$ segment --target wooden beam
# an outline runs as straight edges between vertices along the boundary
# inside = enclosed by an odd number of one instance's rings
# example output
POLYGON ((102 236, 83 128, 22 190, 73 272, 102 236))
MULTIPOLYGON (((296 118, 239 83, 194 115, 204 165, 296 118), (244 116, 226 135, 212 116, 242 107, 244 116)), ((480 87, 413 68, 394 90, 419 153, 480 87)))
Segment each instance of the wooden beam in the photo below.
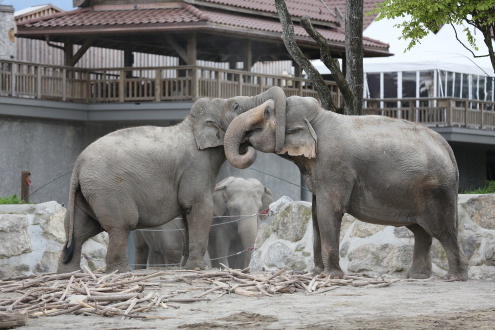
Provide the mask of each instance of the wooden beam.
POLYGON ((67 39, 64 43, 64 65, 69 67, 73 57, 73 45, 72 41, 69 40, 71 39, 67 39))
POLYGON ((73 56, 70 61, 70 66, 75 66, 76 63, 80 60, 87 50, 91 47, 97 37, 93 36, 88 39, 85 40, 82 45, 79 49, 73 56))
POLYGON ((187 44, 187 57, 186 61, 188 65, 196 65, 197 55, 197 40, 196 33, 192 33, 188 35, 187 44))
POLYGON ((177 41, 170 36, 166 36, 166 39, 167 41, 170 45, 177 53, 182 60, 187 63, 188 62, 188 58, 187 53, 177 42, 177 41))
POLYGON ((247 71, 251 71, 252 65, 253 65, 252 50, 252 43, 250 39, 248 39, 244 44, 244 53, 243 70, 247 71))

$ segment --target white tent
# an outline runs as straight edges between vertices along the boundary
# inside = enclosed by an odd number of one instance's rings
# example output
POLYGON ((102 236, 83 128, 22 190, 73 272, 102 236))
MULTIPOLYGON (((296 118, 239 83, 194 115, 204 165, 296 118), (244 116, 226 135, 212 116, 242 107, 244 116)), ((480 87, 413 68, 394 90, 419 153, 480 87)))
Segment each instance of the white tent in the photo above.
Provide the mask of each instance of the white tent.
MULTIPOLYGON (((404 52, 410 42, 399 38, 401 34, 401 29, 394 26, 402 22, 404 18, 399 19, 375 21, 364 31, 363 35, 390 44, 389 50, 394 56, 383 58, 364 58, 365 86, 365 98, 445 97, 465 98, 486 101, 494 101, 494 85, 493 81, 494 71, 488 57, 476 58, 457 41, 453 27, 449 25, 443 26, 436 34, 430 33, 409 51, 404 52)), ((487 48, 483 42, 481 32, 473 30, 472 26, 467 26, 473 31, 479 51, 474 52, 479 55, 488 53, 487 48)), ((463 31, 467 27, 461 26, 456 26, 457 36, 467 46, 469 45, 463 31)), ((314 61, 316 68, 323 74, 330 74, 329 70, 319 61, 314 61)))
MULTIPOLYGON (((364 68, 365 72, 397 71, 410 71, 434 69, 439 69, 454 72, 490 76, 495 74, 488 57, 474 58, 471 53, 456 40, 454 29, 451 25, 446 25, 441 28, 437 34, 430 33, 410 50, 404 53, 409 43, 407 40, 399 39, 401 35, 401 29, 393 26, 400 23, 405 19, 397 18, 399 19, 375 21, 364 31, 363 35, 375 39, 389 43, 391 53, 396 55, 386 58, 366 58, 364 61, 364 68)), ((464 26, 456 26, 457 36, 465 45, 469 47, 468 41, 463 31, 467 26, 476 38, 479 51, 474 51, 476 55, 484 55, 488 54, 487 48, 483 41, 482 36, 480 31, 476 31, 469 25, 464 26)))

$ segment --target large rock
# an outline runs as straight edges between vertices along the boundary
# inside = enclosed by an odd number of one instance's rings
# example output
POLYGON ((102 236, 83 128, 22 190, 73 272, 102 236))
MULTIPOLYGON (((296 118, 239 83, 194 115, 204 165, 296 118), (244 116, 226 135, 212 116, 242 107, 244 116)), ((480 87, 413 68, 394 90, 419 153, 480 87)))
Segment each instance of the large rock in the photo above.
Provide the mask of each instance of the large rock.
MULTIPOLYGON (((314 267, 312 233, 311 204, 306 202, 295 202, 284 198, 270 205, 271 217, 262 223, 259 229, 254 251, 250 265, 253 270, 275 270, 280 268, 309 271, 314 267)), ((375 275, 390 274, 405 276, 412 262, 414 236, 407 228, 376 225, 362 222, 345 213, 342 221, 340 237, 340 264, 344 272, 357 273, 363 272, 375 275)), ((495 279, 495 194, 487 195, 459 195, 458 209, 459 217, 459 229, 458 236, 460 245, 469 261, 469 276, 473 279, 495 279)), ((447 274, 448 264, 445 252, 438 240, 434 239, 431 254, 433 274, 441 276, 447 274)))
MULTIPOLYGON (((0 205, 0 278, 37 273, 55 272, 65 239, 64 219, 66 210, 59 204, 55 202, 47 202, 39 204, 7 205, 0 205)), ((105 232, 87 241, 83 246, 83 253, 84 257, 80 264, 87 264, 94 269, 103 267, 108 243, 108 236, 105 232)))

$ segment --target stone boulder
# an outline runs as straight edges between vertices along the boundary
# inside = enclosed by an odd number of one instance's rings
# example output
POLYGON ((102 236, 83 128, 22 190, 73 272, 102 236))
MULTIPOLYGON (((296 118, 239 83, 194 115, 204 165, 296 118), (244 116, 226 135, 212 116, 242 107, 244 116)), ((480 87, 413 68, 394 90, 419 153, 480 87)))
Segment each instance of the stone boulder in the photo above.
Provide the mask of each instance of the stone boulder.
MULTIPOLYGON (((281 199, 270 206, 271 216, 260 225, 250 266, 254 270, 276 270, 282 268, 304 271, 309 271, 314 267, 313 256, 311 203, 290 201, 281 199)), ((398 227, 375 225, 359 221, 346 213, 342 222, 340 237, 340 265, 345 273, 366 273, 374 275, 391 274, 398 276, 405 276, 412 262, 414 236, 406 227, 398 227)), ((486 195, 459 195, 458 207, 459 219, 459 232, 458 236, 461 247, 469 260, 469 276, 473 279, 495 279, 495 193, 486 195)), ((433 274, 441 277, 447 273, 448 265, 444 249, 438 241, 434 238, 431 253, 433 274)))
MULTIPOLYGON (((47 202, 40 204, 0 205, 0 278, 22 275, 26 275, 56 271, 61 251, 65 240, 64 220, 66 209, 56 202, 47 202)), ((103 267, 105 263, 106 248, 108 243, 108 237, 107 233, 102 233, 87 241, 83 246, 83 253, 82 264, 86 263, 93 269, 103 267)))

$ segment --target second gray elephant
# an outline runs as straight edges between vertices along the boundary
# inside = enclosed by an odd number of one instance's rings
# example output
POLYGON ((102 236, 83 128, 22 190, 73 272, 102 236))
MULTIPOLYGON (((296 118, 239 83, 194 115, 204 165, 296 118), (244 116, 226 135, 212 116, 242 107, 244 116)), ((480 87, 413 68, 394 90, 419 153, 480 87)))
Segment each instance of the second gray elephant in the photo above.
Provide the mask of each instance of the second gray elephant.
POLYGON ((414 278, 430 278, 432 268, 430 251, 433 237, 439 240, 444 247, 449 264, 448 278, 456 280, 468 280, 468 262, 459 245, 457 237, 458 225, 457 203, 458 183, 458 170, 452 149, 439 134, 424 126, 407 121, 378 116, 346 116, 323 110, 314 98, 292 96, 286 100, 285 106, 280 108, 271 100, 235 118, 226 131, 224 143, 227 158, 235 167, 246 168, 254 162, 255 150, 249 150, 243 154, 238 150, 241 143, 247 140, 257 150, 278 154, 298 165, 307 185, 313 194, 312 204, 315 272, 335 277, 344 276, 339 264, 339 237, 342 218, 346 212, 363 221, 381 225, 405 226, 414 233, 415 240, 412 265, 407 276, 414 278), (275 130, 284 127, 285 135, 284 141, 279 143, 275 130), (285 123, 281 123, 277 118, 283 112, 286 118, 285 123))
MULTIPOLYGON (((254 246, 259 222, 267 217, 261 213, 273 202, 271 190, 255 179, 247 179, 235 177, 228 177, 217 184, 213 195, 214 211, 214 218, 209 237, 208 252, 211 259, 211 265, 218 268, 222 262, 232 268, 243 268, 248 267, 252 253, 249 248, 254 246)), ((146 264, 161 266, 168 266, 180 264, 184 252, 185 240, 182 222, 177 219, 155 229, 145 230, 138 230, 134 232, 136 269, 146 268, 146 264)))

